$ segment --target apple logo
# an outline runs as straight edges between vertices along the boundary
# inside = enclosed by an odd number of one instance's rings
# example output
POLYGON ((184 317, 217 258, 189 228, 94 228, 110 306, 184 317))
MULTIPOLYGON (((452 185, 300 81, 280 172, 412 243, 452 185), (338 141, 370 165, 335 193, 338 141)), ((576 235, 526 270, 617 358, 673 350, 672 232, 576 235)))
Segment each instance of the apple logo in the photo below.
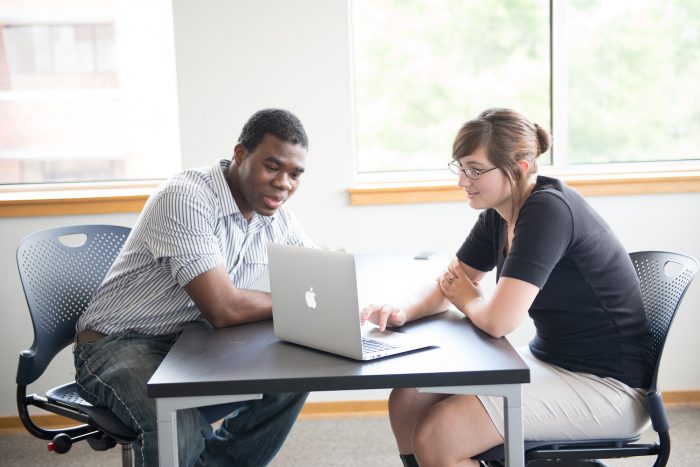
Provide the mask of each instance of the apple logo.
POLYGON ((316 295, 314 291, 313 292, 313 287, 309 287, 311 288, 305 293, 305 297, 307 305, 310 308, 315 309, 317 305, 316 302, 315 295, 316 295))

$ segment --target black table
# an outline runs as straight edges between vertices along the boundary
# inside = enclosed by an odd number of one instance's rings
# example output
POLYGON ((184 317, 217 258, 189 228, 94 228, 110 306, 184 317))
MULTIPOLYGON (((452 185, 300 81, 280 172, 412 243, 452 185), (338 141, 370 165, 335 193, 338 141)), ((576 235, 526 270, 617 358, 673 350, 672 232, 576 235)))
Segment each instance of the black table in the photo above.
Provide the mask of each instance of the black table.
POLYGON ((529 369, 505 338, 494 339, 474 327, 457 311, 447 311, 403 326, 401 331, 437 341, 439 347, 367 362, 360 362, 280 341, 275 337, 271 320, 223 329, 213 329, 206 323, 191 324, 185 329, 148 384, 148 395, 156 400, 158 415, 158 437, 160 466, 177 466, 176 410, 263 397, 261 393, 417 387, 426 392, 457 394, 497 395, 504 396, 507 466, 522 466, 524 460, 521 401, 521 385, 530 381, 529 369))

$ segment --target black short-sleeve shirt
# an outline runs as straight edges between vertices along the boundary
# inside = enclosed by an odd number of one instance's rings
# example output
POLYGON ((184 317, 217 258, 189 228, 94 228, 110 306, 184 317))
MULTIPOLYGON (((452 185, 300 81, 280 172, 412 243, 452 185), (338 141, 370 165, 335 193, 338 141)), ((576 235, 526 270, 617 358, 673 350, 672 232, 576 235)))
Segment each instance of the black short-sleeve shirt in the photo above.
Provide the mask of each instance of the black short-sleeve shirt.
POLYGON ((516 278, 537 286, 540 290, 528 312, 536 327, 536 335, 530 343, 531 352, 542 360, 573 371, 591 373, 603 377, 612 377, 633 387, 647 388, 650 383, 653 371, 651 335, 643 307, 639 281, 629 256, 608 225, 578 193, 557 179, 539 176, 535 188, 520 210, 516 223, 510 251, 504 256, 506 237, 506 221, 493 209, 484 210, 456 255, 461 261, 480 271, 488 271, 497 268, 497 280, 502 276, 516 278))

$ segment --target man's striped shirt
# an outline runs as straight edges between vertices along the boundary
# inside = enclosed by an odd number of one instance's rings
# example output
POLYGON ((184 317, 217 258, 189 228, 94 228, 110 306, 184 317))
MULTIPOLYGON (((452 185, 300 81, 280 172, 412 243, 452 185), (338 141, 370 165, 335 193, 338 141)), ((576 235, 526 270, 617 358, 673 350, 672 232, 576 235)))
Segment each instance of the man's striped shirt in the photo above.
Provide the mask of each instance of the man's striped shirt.
POLYGON ((184 171, 168 180, 150 197, 118 257, 77 324, 77 330, 90 329, 108 334, 131 330, 152 335, 166 334, 179 331, 186 322, 205 319, 183 287, 197 276, 221 264, 225 266, 234 285, 239 288, 249 288, 267 269, 267 242, 309 246, 313 245, 290 210, 284 205, 272 216, 262 216, 256 213, 246 222, 234 200, 224 175, 231 161, 221 160, 213 166, 184 171))

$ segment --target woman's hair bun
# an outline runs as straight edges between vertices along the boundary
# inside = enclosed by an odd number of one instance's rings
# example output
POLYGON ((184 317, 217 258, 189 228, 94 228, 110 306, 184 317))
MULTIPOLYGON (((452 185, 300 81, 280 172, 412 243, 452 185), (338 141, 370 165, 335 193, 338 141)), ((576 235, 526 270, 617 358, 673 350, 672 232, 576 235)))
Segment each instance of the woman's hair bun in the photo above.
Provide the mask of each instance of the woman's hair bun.
POLYGON ((551 137, 548 131, 536 123, 533 124, 536 130, 537 139, 539 148, 539 152, 537 155, 537 157, 543 153, 547 152, 550 147, 551 141, 551 137))

